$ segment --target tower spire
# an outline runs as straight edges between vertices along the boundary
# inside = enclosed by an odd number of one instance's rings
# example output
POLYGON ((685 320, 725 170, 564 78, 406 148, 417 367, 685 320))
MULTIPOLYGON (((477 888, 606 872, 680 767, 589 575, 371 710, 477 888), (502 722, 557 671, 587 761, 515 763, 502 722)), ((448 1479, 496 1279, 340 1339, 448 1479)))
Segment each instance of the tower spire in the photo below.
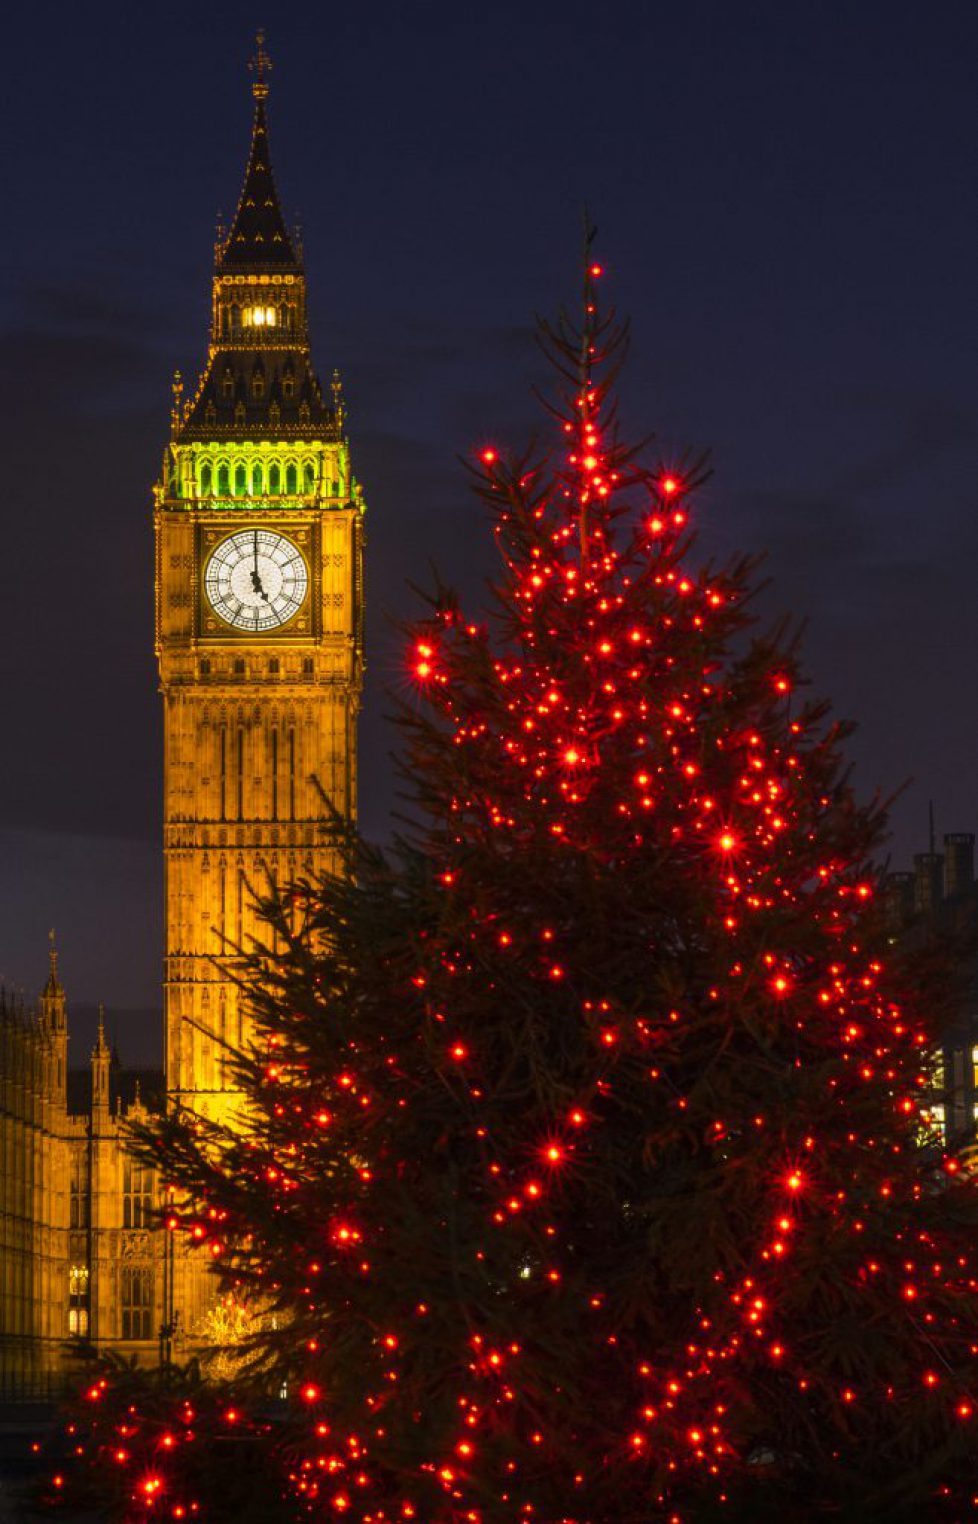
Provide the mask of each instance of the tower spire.
POLYGON ((272 70, 271 60, 265 49, 265 34, 264 29, 259 29, 256 34, 256 52, 254 56, 249 62, 248 68, 254 75, 252 90, 255 100, 261 102, 268 98, 269 90, 267 76, 272 70))
POLYGON ((58 975, 58 953, 56 943, 55 929, 49 930, 49 977, 43 993, 47 996, 57 997, 64 994, 58 975))
POLYGON ((52 986, 56 986, 58 982, 57 968, 58 960, 58 955, 56 945, 55 929, 51 928, 49 932, 49 958, 50 980, 52 986))
POLYGON ((268 78, 272 65, 265 47, 265 31, 258 31, 255 55, 250 62, 255 110, 251 148, 242 192, 229 233, 218 249, 217 268, 249 274, 264 272, 300 271, 301 263, 285 223, 273 177, 269 155, 266 104, 269 92, 268 78))
POLYGON ((103 1111, 109 1108, 110 1100, 110 1051, 105 1039, 104 1016, 104 1005, 99 1001, 97 1039, 91 1055, 92 1091, 92 1109, 103 1111))
POLYGON ((41 1022, 49 1032, 65 1037, 67 1029, 67 1013, 65 991, 58 974, 58 952, 53 928, 49 933, 49 976, 39 997, 38 1014, 41 1022))

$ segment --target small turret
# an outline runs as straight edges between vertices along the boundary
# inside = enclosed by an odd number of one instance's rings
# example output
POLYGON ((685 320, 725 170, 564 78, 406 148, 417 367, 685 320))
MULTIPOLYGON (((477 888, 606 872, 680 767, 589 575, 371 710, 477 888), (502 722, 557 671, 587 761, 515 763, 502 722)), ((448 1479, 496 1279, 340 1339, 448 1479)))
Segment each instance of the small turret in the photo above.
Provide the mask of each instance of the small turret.
POLYGON ((92 1070, 92 1109, 104 1111, 109 1110, 111 1051, 105 1037, 104 1022, 104 1006, 100 1001, 98 1009, 98 1019, 97 1040, 92 1052, 91 1062, 92 1070))
POLYGON ((39 998, 39 1012, 42 1026, 52 1035, 65 1033, 67 1024, 66 1005, 66 994, 58 974, 58 955, 55 938, 55 930, 49 931, 49 976, 39 998))
POLYGON ((68 1042, 66 993, 58 975, 58 953, 53 928, 49 933, 49 976, 38 999, 37 1024, 45 1044, 47 1069, 45 1089, 50 1100, 58 1107, 65 1107, 67 1092, 67 1060, 68 1042))

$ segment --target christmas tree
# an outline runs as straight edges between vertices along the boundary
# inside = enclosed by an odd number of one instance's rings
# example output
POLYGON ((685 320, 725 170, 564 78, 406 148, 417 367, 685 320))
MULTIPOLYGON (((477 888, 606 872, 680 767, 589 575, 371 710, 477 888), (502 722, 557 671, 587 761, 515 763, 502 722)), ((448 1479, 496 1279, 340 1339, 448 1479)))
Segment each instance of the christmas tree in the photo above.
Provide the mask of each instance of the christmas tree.
POLYGON ((689 523, 701 465, 660 463, 621 442, 612 394, 626 335, 598 306, 599 268, 588 260, 580 321, 563 318, 540 335, 557 377, 551 454, 484 451, 475 478, 503 559, 488 626, 471 620, 443 586, 409 634, 408 659, 420 701, 402 706, 403 766, 418 821, 387 856, 348 840, 346 875, 267 896, 268 939, 249 951, 243 976, 259 1040, 237 1063, 252 1113, 243 1134, 178 1117, 141 1144, 186 1196, 179 1222, 265 1315, 254 1361, 288 1386, 295 1414, 286 1481, 300 1513, 372 1524, 648 1524, 654 1520, 959 1518, 971 1507, 978 1337, 972 1248, 974 1191, 942 1157, 927 1120, 927 1066, 949 981, 887 948, 878 907, 883 810, 858 804, 844 771, 844 729, 800 693, 796 644, 781 627, 764 635, 750 615, 752 562, 696 566, 689 523))

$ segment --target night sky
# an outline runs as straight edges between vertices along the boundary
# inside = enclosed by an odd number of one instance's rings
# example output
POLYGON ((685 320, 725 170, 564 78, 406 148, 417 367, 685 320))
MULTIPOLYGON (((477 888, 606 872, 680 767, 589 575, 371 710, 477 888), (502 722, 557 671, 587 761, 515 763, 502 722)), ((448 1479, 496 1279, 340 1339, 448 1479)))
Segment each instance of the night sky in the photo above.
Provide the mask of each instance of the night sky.
POLYGON ((662 452, 709 447, 716 473, 697 504, 702 554, 767 551, 765 609, 805 617, 807 664, 815 686, 861 726, 851 748, 861 791, 906 789, 893 809, 895 867, 926 846, 927 800, 934 798, 938 831, 977 827, 978 474, 978 12, 973 4, 711 4, 362 2, 246 12, 238 5, 20 5, 4 22, 3 536, 0 653, 4 726, 0 762, 0 974, 33 994, 45 975, 47 927, 57 926, 78 1062, 88 1055, 91 1004, 103 998, 124 1058, 153 1059, 160 1051, 162 725, 152 644, 151 490, 167 435, 172 371, 179 365, 191 386, 205 352, 215 214, 233 214, 250 141, 253 26, 264 22, 273 59, 270 146, 283 206, 303 226, 316 366, 324 379, 337 364, 346 384, 355 467, 368 495, 368 685, 361 737, 361 818, 369 836, 385 836, 394 799, 384 687, 402 685, 399 639, 389 623, 416 607, 405 580, 429 581, 431 562, 477 606, 494 559, 459 457, 488 442, 520 444, 545 424, 529 389, 540 376, 532 316, 576 299, 581 204, 597 221, 606 295, 633 317, 633 352, 621 391, 627 427, 656 433, 662 452))

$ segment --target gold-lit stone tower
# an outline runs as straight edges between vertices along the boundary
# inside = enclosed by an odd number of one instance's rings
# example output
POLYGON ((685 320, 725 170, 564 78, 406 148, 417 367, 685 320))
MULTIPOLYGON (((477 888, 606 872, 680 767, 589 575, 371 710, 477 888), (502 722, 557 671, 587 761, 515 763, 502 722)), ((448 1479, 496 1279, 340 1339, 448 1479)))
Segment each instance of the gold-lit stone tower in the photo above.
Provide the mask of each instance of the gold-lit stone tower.
POLYGON ((268 60, 260 39, 254 70, 255 122, 243 189, 232 225, 216 246, 209 356, 193 396, 185 401, 177 380, 171 436, 156 493, 156 642, 165 715, 164 828, 165 872, 165 1066, 170 1099, 215 1117, 237 1109, 223 1055, 245 1037, 235 985, 212 962, 230 945, 245 946, 253 928, 249 884, 262 885, 269 869, 281 884, 332 865, 331 830, 320 789, 343 817, 354 818, 356 795, 356 723, 362 672, 362 495, 352 473, 338 376, 325 397, 310 363, 303 256, 283 217, 270 166, 266 114, 268 60))

